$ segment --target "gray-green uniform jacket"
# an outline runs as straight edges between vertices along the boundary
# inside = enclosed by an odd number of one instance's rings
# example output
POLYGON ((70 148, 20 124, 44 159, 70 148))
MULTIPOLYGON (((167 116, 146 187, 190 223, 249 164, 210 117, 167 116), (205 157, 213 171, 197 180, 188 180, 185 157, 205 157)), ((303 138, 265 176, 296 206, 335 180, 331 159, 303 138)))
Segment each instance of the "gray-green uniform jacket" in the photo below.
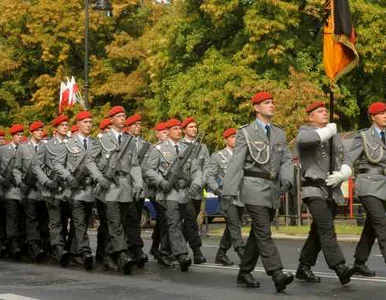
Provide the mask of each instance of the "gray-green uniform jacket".
MULTIPOLYGON (((152 149, 145 167, 145 178, 151 182, 153 182, 157 188, 156 196, 156 200, 164 200, 177 201, 180 203, 187 203, 189 199, 187 195, 187 190, 191 184, 201 184, 202 178, 202 173, 200 168, 196 159, 192 159, 187 162, 184 167, 184 173, 189 174, 191 182, 184 182, 187 188, 176 190, 174 187, 169 194, 165 194, 159 187, 159 184, 163 178, 163 176, 173 163, 177 157, 177 153, 169 139, 155 145, 152 149)), ((179 145, 179 151, 181 155, 188 146, 187 144, 180 142, 179 145)))
POLYGON ((121 151, 121 147, 125 145, 127 141, 132 136, 122 132, 122 141, 120 147, 116 138, 112 131, 109 131, 101 136, 95 147, 91 152, 86 159, 86 166, 94 180, 104 176, 106 171, 111 168, 116 169, 116 172, 108 190, 96 196, 102 201, 121 202, 133 202, 133 187, 138 188, 143 188, 142 172, 140 166, 138 165, 136 143, 134 137, 131 140, 119 163, 116 159, 121 151), (119 166, 119 170, 114 167, 119 166))
POLYGON ((348 150, 349 167, 353 167, 355 162, 358 161, 356 172, 356 192, 358 196, 374 196, 386 202, 386 147, 381 140, 379 134, 373 126, 366 130, 358 132, 355 136, 351 145, 348 150))
MULTIPOLYGON (((300 128, 296 139, 298 149, 301 172, 302 187, 301 192, 302 199, 313 197, 322 198, 326 199, 328 196, 328 190, 325 184, 325 180, 329 171, 329 141, 321 142, 320 138, 316 131, 316 127, 309 125, 305 125, 300 128), (320 183, 320 187, 312 186, 306 186, 308 183, 319 185, 320 183)), ((333 138, 335 157, 335 170, 339 170, 342 164, 347 164, 348 162, 346 153, 341 139, 339 135, 335 135, 333 138)), ((339 185, 333 189, 333 197, 336 203, 343 203, 344 201, 343 195, 339 185)))
POLYGON ((8 178, 14 184, 7 188, 3 187, 2 188, 3 199, 21 200, 20 190, 15 184, 13 173, 13 171, 16 155, 17 150, 15 149, 15 145, 12 143, 8 143, 10 144, 0 146, 0 176, 8 178))
MULTIPOLYGON (((144 174, 144 170, 146 163, 151 151, 152 145, 145 140, 138 136, 136 146, 137 144, 137 151, 138 159, 140 159, 139 155, 142 155, 142 151, 143 151, 147 148, 147 150, 144 154, 142 161, 138 162, 140 166, 142 174, 142 177, 144 174), (147 147, 147 145, 148 143, 149 147, 147 147)), ((143 190, 141 194, 141 198, 151 197, 153 193, 152 193, 151 189, 148 185, 148 182, 143 178, 143 190)))
POLYGON ((291 152, 289 151, 284 131, 279 127, 271 125, 271 135, 269 140, 263 128, 255 121, 250 124, 242 127, 238 130, 236 137, 236 143, 233 155, 226 172, 223 190, 223 195, 237 197, 239 190, 241 199, 245 204, 273 208, 278 208, 280 205, 280 189, 281 183, 287 181, 293 184, 293 168, 291 152), (254 176, 246 176, 245 172, 265 174, 272 179, 267 179, 254 176))
MULTIPOLYGON (((43 200, 40 190, 37 185, 36 177, 33 171, 33 165, 38 161, 37 153, 31 140, 20 145, 18 150, 16 154, 14 167, 13 172, 16 184, 18 186, 23 182, 30 187, 29 193, 26 195, 21 195, 27 199, 38 200, 43 200)), ((42 143, 39 143, 38 147, 40 147, 42 143)))
POLYGON ((64 150, 65 145, 64 142, 55 137, 54 137, 49 140, 45 140, 39 148, 37 156, 38 156, 38 160, 36 162, 33 166, 33 171, 35 174, 39 184, 41 191, 43 197, 47 200, 52 197, 64 201, 63 196, 63 187, 69 184, 60 178, 58 174, 54 169, 54 162, 59 153, 64 150), (58 183, 59 187, 57 190, 53 191, 47 188, 44 184, 50 179, 58 183))
MULTIPOLYGON (((197 156, 197 162, 201 170, 201 172, 202 176, 200 181, 196 181, 203 189, 205 186, 205 182, 206 182, 205 178, 207 170, 209 165, 210 157, 209 151, 206 145, 202 143, 201 142, 201 147, 199 152, 197 156)), ((204 193, 199 193, 201 194, 194 195, 193 199, 196 200, 202 200, 203 194, 204 193)), ((191 142, 184 137, 181 142, 187 144, 188 146, 191 142)))
MULTIPOLYGON (((206 174, 206 183, 209 188, 213 191, 219 188, 223 189, 223 183, 225 176, 227 167, 232 157, 233 153, 225 147, 224 149, 212 154, 206 174)), ((236 202, 235 200, 233 204, 239 206, 244 206, 244 202, 243 204, 238 197, 236 202)))
POLYGON ((91 191, 92 187, 92 181, 90 174, 85 166, 85 157, 93 148, 95 143, 90 136, 88 139, 88 146, 87 150, 85 149, 82 141, 81 140, 82 138, 78 133, 69 139, 60 150, 59 153, 54 161, 54 169, 62 179, 67 181, 69 177, 74 175, 79 172, 78 180, 81 186, 72 192, 72 200, 91 202, 95 201, 95 198, 91 191))

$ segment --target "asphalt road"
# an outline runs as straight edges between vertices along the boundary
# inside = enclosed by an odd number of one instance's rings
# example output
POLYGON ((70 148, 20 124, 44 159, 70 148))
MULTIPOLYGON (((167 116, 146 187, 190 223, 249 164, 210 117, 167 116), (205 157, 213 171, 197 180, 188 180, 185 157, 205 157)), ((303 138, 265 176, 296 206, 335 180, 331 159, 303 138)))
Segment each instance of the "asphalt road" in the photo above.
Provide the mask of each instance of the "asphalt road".
MULTIPOLYGON (((322 276, 322 284, 308 284, 298 281, 289 286, 285 293, 276 294, 272 280, 264 272, 260 262, 254 272, 254 276, 261 282, 261 287, 257 289, 249 289, 236 286, 237 267, 238 259, 232 249, 228 255, 236 262, 236 266, 224 267, 214 264, 214 259, 217 249, 217 238, 205 238, 203 251, 207 258, 208 262, 202 265, 193 265, 187 273, 180 273, 178 266, 173 270, 164 269, 151 260, 144 269, 134 269, 132 275, 126 276, 115 273, 103 272, 99 265, 91 273, 74 267, 60 268, 52 264, 36 265, 25 262, 20 263, 7 260, 0 260, 0 300, 57 299, 88 299, 92 300, 107 299, 166 299, 170 300, 185 299, 230 299, 234 300, 243 299, 317 299, 385 299, 386 287, 386 266, 381 256, 377 244, 374 248, 368 265, 377 272, 377 277, 373 278, 354 277, 349 285, 342 287, 333 272, 327 268, 322 253, 314 269, 318 275, 322 276)), ((294 272, 297 267, 298 254, 302 246, 303 241, 285 240, 276 240, 286 269, 294 272)), ((340 243, 349 263, 353 262, 354 243, 340 243)), ((149 235, 145 232, 146 247, 150 244, 149 235)), ((95 236, 92 232, 91 241, 95 247, 95 236)))

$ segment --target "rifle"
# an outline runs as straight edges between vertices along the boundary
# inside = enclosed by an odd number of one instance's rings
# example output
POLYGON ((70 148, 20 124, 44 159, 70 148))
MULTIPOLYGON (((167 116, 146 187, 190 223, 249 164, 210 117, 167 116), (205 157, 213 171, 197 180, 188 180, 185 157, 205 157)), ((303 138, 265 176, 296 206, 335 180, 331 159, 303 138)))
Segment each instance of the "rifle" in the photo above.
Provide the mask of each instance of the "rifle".
MULTIPOLYGON (((83 173, 84 175, 85 168, 83 163, 85 160, 87 153, 85 153, 82 157, 81 159, 74 170, 73 171, 71 175, 80 183, 81 182, 84 180, 83 173)), ((66 187, 64 190, 63 197, 65 199, 72 199, 74 195, 75 191, 75 190, 70 187, 66 187)))
MULTIPOLYGON (((104 177, 109 180, 113 180, 116 185, 120 184, 119 183, 118 181, 114 180, 116 172, 120 171, 121 169, 122 162, 122 158, 126 150, 129 146, 132 140, 133 136, 131 134, 130 136, 127 140, 126 138, 125 144, 123 144, 120 150, 115 152, 119 153, 115 156, 115 160, 114 164, 109 163, 111 162, 112 156, 110 156, 110 157, 106 164, 106 168, 104 173, 104 177)), ((102 193, 104 189, 101 187, 99 183, 95 186, 94 194, 98 194, 102 193)))
POLYGON ((150 146, 150 143, 149 142, 145 142, 145 143, 141 148, 137 156, 138 160, 138 164, 141 165, 146 154, 150 146))
MULTIPOLYGON (((14 162, 15 160, 15 156, 17 155, 14 155, 8 162, 7 166, 2 171, 0 175, 1 175, 1 177, 7 180, 12 183, 13 186, 16 186, 16 183, 12 173, 11 170, 13 167, 14 162)), ((4 189, 8 189, 10 187, 8 186, 9 187, 4 187, 4 189)))
POLYGON ((187 161, 188 161, 192 158, 196 158, 198 154, 201 147, 201 142, 203 138, 201 135, 198 135, 195 141, 189 144, 186 150, 181 153, 173 162, 171 166, 167 169, 163 176, 169 183, 175 186, 179 179, 183 179, 187 181, 191 180, 190 174, 186 174, 183 169, 187 161))

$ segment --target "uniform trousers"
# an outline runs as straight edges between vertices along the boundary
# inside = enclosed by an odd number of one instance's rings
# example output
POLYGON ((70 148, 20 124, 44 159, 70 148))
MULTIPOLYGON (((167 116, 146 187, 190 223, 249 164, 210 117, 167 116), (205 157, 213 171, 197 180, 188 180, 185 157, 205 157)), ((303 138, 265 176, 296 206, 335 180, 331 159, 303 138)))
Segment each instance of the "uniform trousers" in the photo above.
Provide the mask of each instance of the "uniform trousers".
POLYGON ((183 232, 183 224, 185 220, 187 209, 187 204, 181 204, 176 201, 166 200, 167 201, 162 201, 162 203, 166 209, 165 213, 166 215, 167 228, 169 237, 171 251, 174 256, 184 255, 188 255, 188 250, 183 232))
POLYGON ((69 238, 71 241, 73 234, 69 236, 68 225, 69 221, 71 218, 71 212, 69 202, 51 198, 46 200, 46 204, 49 216, 49 223, 51 243, 51 247, 61 246, 67 249, 66 242, 69 238))
POLYGON ((241 230, 241 222, 243 215, 244 211, 244 207, 242 207, 231 204, 226 211, 225 216, 226 226, 220 241, 220 247, 226 251, 230 249, 233 246, 235 250, 240 247, 244 246, 241 230))
POLYGON ((303 264, 310 266, 314 266, 316 264, 318 253, 322 250, 326 261, 330 269, 334 269, 338 265, 346 262, 341 249, 338 244, 334 224, 334 220, 337 206, 335 202, 320 198, 307 198, 302 200, 307 206, 313 218, 310 231, 306 241, 302 249, 299 260, 303 264))
POLYGON ((71 209, 72 217, 74 223, 76 244, 76 254, 82 255, 85 254, 91 254, 90 241, 87 233, 89 221, 91 216, 94 203, 90 202, 74 200, 70 200, 69 203, 71 209))
POLYGON ((267 274, 271 276, 274 271, 283 269, 282 262, 277 248, 272 238, 271 229, 271 223, 275 215, 275 209, 261 206, 249 205, 245 205, 252 221, 250 233, 245 248, 245 253, 241 260, 240 267, 240 272, 249 273, 253 271, 260 256, 267 274))
POLYGON ((111 249, 107 252, 112 253, 119 253, 123 251, 126 251, 131 248, 136 249, 137 241, 140 237, 140 225, 137 208, 134 202, 116 202, 106 201, 106 212, 108 224, 108 229, 111 245, 111 249))
POLYGON ((155 200, 154 199, 150 199, 151 202, 153 206, 156 211, 157 215, 156 223, 154 227, 153 228, 152 237, 151 235, 152 241, 152 248, 158 249, 158 248, 161 243, 161 223, 160 218, 165 219, 165 208, 155 200), (161 218, 160 216, 160 214, 164 214, 161 218))
POLYGON ((386 263, 386 218, 385 214, 386 208, 386 202, 376 197, 372 196, 364 196, 359 198, 361 202, 366 211, 366 219, 364 227, 362 232, 361 237, 357 245, 354 257, 360 262, 366 262, 370 254, 373 245, 376 239, 377 239, 380 250, 386 263))
MULTIPOLYGON (((6 241, 6 217, 5 204, 3 199, 0 199, 0 246, 4 246, 4 245, 6 241)), ((1 248, 0 250, 1 252, 1 248)))
POLYGON ((23 224, 22 218, 24 217, 19 214, 24 210, 20 200, 10 199, 6 199, 4 203, 5 207, 6 215, 6 229, 7 239, 9 240, 10 244, 11 251, 15 250, 15 248, 19 248, 21 239, 20 229, 23 224))
POLYGON ((201 204, 201 200, 195 200, 189 199, 188 203, 181 207, 184 212, 183 233, 186 240, 188 241, 189 245, 192 249, 197 248, 202 246, 202 242, 199 233, 199 229, 197 223, 197 216, 200 210, 201 204))
POLYGON ((97 230, 97 243, 96 256, 103 258, 108 251, 111 247, 111 245, 109 246, 110 242, 108 228, 108 224, 106 210, 106 204, 100 200, 96 200, 96 206, 98 214, 99 220, 99 226, 97 230))
POLYGON ((36 243, 42 247, 42 248, 47 249, 50 240, 49 227, 49 219, 47 211, 46 204, 44 201, 40 201, 33 199, 26 199, 23 201, 26 218, 26 230, 27 240, 29 244, 36 243))

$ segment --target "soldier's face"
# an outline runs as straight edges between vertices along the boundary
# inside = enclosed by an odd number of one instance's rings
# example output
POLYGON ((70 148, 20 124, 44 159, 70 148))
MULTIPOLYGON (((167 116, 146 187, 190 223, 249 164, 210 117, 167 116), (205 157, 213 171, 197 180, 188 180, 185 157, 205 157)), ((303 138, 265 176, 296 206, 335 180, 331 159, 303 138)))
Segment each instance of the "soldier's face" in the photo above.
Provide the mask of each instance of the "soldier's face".
POLYGON ((177 141, 179 141, 181 139, 182 135, 182 130, 181 126, 174 126, 169 129, 169 136, 172 140, 177 141))
POLYGON ((40 128, 32 132, 32 136, 34 140, 35 139, 37 141, 41 141, 43 137, 43 128, 40 128))
POLYGON ((327 108, 323 107, 320 107, 310 113, 308 117, 309 121, 314 124, 319 126, 328 124, 329 122, 329 114, 327 108))
POLYGON ((12 138, 12 142, 17 145, 20 144, 23 138, 24 134, 23 132, 19 132, 15 134, 14 134, 12 138))
POLYGON ((56 133, 60 135, 61 136, 65 136, 67 134, 68 130, 68 126, 69 126, 68 122, 63 122, 59 124, 56 129, 56 133))
POLYGON ((109 132, 112 127, 113 126, 109 125, 103 130, 103 133, 105 133, 109 132))
POLYGON ((371 118, 374 124, 378 127, 382 129, 386 128, 386 111, 380 113, 375 115, 371 115, 371 118))
POLYGON ((269 117, 270 118, 274 116, 275 108, 274 101, 271 99, 267 100, 266 100, 258 104, 255 104, 254 107, 255 111, 261 115, 265 117, 269 117))
POLYGON ((233 136, 228 137, 226 141, 227 141, 226 143, 227 147, 231 148, 232 150, 235 147, 236 135, 231 135, 233 136))
POLYGON ((161 141, 165 141, 167 138, 168 140, 169 134, 168 130, 163 130, 161 131, 156 131, 156 136, 157 140, 161 142, 161 141))
POLYGON ((141 133, 142 128, 141 125, 141 121, 139 121, 129 126, 129 131, 132 135, 137 136, 139 136, 141 133))
POLYGON ((195 138, 197 135, 198 130, 197 128, 197 124, 195 122, 191 122, 193 123, 190 123, 185 127, 184 132, 185 135, 190 138, 195 138))
POLYGON ((120 131, 124 129, 126 120, 126 114, 124 113, 120 113, 115 115, 111 118, 112 127, 120 131))
POLYGON ((5 137, 4 136, 0 136, 0 145, 4 145, 5 143, 5 137))
POLYGON ((90 135, 92 127, 92 118, 87 118, 77 122, 78 130, 82 135, 86 136, 90 135))

